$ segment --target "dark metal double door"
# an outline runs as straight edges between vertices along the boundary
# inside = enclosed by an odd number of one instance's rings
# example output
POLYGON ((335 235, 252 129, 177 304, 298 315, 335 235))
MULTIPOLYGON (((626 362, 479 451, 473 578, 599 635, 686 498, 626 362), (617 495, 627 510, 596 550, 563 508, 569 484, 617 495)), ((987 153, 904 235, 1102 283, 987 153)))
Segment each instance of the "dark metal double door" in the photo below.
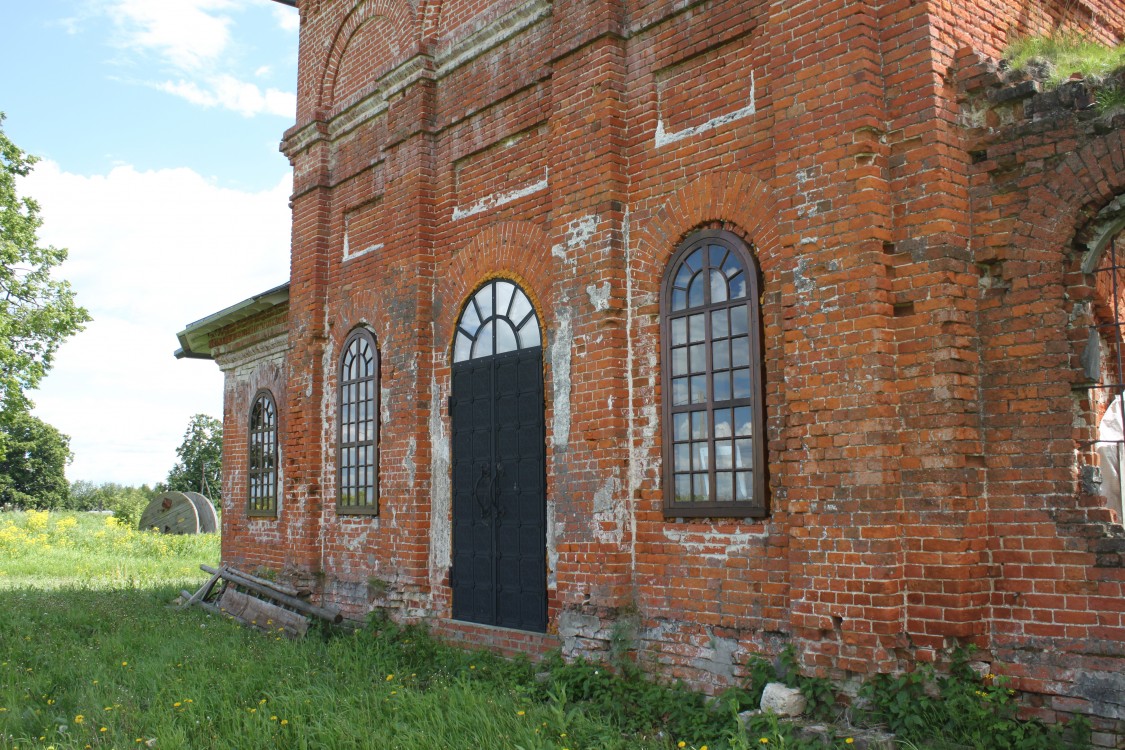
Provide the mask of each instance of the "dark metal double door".
POLYGON ((546 628, 546 530, 544 409, 541 346, 512 352, 455 363, 452 370, 453 493, 453 558, 452 581, 454 619, 543 633, 546 628))

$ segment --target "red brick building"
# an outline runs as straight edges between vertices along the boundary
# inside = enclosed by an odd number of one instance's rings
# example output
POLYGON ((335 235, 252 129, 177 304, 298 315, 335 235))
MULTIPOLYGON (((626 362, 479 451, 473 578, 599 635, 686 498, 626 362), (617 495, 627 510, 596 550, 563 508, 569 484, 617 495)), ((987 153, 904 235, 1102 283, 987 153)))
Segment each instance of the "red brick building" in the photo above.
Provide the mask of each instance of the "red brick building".
POLYGON ((291 282, 191 325, 180 335, 186 355, 213 357, 226 374, 223 555, 227 562, 298 579, 357 619, 379 607, 473 643, 583 655, 625 643, 643 664, 705 687, 731 683, 748 655, 795 644, 806 668, 837 678, 898 669, 967 641, 1034 695, 1039 711, 1092 714, 1101 745, 1125 736, 1125 532, 1092 440, 1120 377, 1116 255, 1125 241, 1125 118, 1087 109, 1095 84, 1077 80, 1051 93, 995 67, 1011 36, 1070 28, 1115 45, 1125 39, 1125 7, 1117 0, 893 0, 876 4, 851 0, 298 0, 301 22, 297 120, 281 142, 294 167, 291 282))

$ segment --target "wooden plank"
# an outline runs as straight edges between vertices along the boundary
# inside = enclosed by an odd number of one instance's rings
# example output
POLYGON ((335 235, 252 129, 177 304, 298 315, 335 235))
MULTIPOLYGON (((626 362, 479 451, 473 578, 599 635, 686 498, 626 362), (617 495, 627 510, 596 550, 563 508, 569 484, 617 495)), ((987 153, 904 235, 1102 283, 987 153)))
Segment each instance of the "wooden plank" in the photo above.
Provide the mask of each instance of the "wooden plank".
MULTIPOLYGON (((258 583, 231 569, 224 567, 222 571, 222 577, 229 581, 298 611, 337 624, 341 622, 343 618, 338 610, 316 606, 278 591, 270 585, 258 583)), ((213 568, 201 565, 200 567, 207 572, 214 572, 213 568)))
POLYGON ((206 599, 216 582, 220 579, 221 575, 217 570, 211 577, 208 582, 195 593, 189 597, 181 607, 187 607, 199 601, 206 599))
POLYGON ((309 626, 309 620, 301 614, 287 610, 275 604, 236 590, 229 586, 224 592, 219 604, 220 611, 234 617, 247 624, 267 632, 275 633, 283 633, 292 638, 304 636, 309 626))

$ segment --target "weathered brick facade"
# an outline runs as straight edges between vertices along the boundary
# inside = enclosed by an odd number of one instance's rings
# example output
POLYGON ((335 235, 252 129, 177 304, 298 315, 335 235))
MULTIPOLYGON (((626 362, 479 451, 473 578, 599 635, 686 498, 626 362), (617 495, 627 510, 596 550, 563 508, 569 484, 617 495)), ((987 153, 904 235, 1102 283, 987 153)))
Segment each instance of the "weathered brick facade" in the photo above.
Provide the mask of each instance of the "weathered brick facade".
POLYGON ((1125 216, 1125 117, 1093 118, 1082 97, 1043 93, 997 73, 994 62, 1011 36, 1075 28, 1110 44, 1125 38, 1125 7, 1118 0, 901 2, 782 0, 302 0, 297 122, 281 144, 294 166, 292 261, 288 301, 209 331, 211 352, 227 373, 223 557, 228 562, 300 578, 357 619, 379 606, 471 642, 535 651, 561 645, 567 654, 599 652, 625 639, 652 668, 707 688, 731 683, 748 654, 795 644, 807 668, 837 678, 901 669, 968 641, 1033 694, 1038 711, 1091 713, 1103 746, 1125 737, 1125 531, 1091 482, 1091 408, 1079 360, 1101 293, 1086 267, 1090 233, 1125 216), (451 621, 451 346, 466 299, 493 277, 517 282, 534 304, 543 330, 548 633, 529 634, 451 621), (743 239, 761 267, 762 375, 770 511, 765 518, 678 518, 665 515, 660 285, 680 241, 699 229, 724 229, 743 239), (378 516, 337 513, 337 380, 342 344, 361 325, 372 330, 380 352, 378 516), (246 422, 250 399, 263 386, 272 389, 280 413, 281 479, 277 519, 246 519, 246 422))

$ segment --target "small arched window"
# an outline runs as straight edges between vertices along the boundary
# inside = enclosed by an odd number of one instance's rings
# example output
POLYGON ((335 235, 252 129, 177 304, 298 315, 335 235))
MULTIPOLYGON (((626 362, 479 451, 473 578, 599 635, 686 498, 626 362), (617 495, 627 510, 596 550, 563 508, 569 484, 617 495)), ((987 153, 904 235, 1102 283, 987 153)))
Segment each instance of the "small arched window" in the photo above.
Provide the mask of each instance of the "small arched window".
POLYGON ((762 344, 759 301, 761 292, 757 263, 742 239, 726 231, 702 231, 690 235, 671 257, 663 283, 661 297, 662 375, 664 431, 664 505, 666 517, 758 517, 766 514, 765 451, 762 344))
POLYGON ((248 463, 248 516, 277 517, 277 507, 278 426, 275 403, 272 395, 267 389, 256 394, 250 410, 248 447, 249 458, 248 463))
POLYGON ((374 515, 378 513, 378 464, 379 356, 374 337, 370 331, 361 328, 352 332, 345 342, 339 364, 337 509, 339 513, 374 515))

